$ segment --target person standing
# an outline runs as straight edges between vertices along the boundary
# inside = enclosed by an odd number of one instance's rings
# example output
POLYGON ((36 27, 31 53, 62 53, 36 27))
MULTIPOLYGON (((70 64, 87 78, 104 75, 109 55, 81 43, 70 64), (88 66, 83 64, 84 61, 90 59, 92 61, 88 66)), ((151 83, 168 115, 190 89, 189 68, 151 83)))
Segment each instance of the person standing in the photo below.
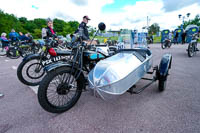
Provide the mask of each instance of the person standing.
POLYGON ((169 38, 172 42, 172 32, 170 32, 169 34, 169 38))
POLYGON ((89 20, 91 20, 88 16, 84 16, 82 21, 80 25, 79 24, 79 28, 74 32, 76 33, 80 32, 81 29, 83 33, 82 36, 82 40, 88 41, 90 39, 89 36, 88 30, 87 27, 88 29, 87 23, 88 25, 89 20))
POLYGON ((178 44, 178 31, 176 31, 175 35, 174 39, 175 37, 175 44, 178 44))
MULTIPOLYGON (((87 25, 89 21, 90 20, 91 20, 88 16, 84 16, 82 21, 80 25, 79 24, 79 28, 75 31, 75 34, 81 31, 82 33, 82 40, 86 42, 88 45, 89 43, 90 45, 91 41, 89 37, 88 26, 87 25)), ((96 41, 92 41, 92 45, 93 44, 97 44, 97 42, 96 41)))
POLYGON ((56 40, 57 36, 55 30, 53 28, 53 22, 49 17, 47 20, 47 27, 42 29, 42 38, 45 39, 55 38, 56 40))
POLYGON ((182 40, 182 44, 186 44, 185 43, 186 32, 184 30, 182 34, 181 33, 182 40))

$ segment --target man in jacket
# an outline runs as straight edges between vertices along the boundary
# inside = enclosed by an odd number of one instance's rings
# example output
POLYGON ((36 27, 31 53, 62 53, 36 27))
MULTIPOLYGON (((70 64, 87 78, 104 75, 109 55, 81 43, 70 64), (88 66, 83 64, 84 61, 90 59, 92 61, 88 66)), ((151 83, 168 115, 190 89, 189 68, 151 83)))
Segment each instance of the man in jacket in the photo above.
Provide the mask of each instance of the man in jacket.
MULTIPOLYGON (((89 20, 91 20, 88 16, 84 16, 83 19, 83 20, 79 26, 79 28, 74 32, 76 33, 81 32, 82 36, 82 40, 89 44, 91 43, 91 41, 89 37, 88 28, 88 26, 87 25, 89 20)), ((97 44, 96 41, 93 41, 92 44, 97 44)))

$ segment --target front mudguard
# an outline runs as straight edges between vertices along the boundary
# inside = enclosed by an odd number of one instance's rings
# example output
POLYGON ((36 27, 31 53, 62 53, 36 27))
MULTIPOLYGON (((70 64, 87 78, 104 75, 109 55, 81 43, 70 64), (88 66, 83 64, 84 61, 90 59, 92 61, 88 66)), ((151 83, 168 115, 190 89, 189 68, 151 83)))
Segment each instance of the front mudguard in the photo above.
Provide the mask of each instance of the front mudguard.
MULTIPOLYGON (((55 62, 57 63, 50 64, 44 67, 44 71, 47 73, 49 73, 51 71, 56 71, 57 68, 63 67, 67 67, 72 68, 72 64, 67 62, 55 62)), ((79 74, 83 76, 83 72, 79 70, 77 69, 79 68, 74 67, 72 71, 73 72, 79 71, 81 73, 79 74)))
MULTIPOLYGON (((56 71, 58 68, 65 67, 72 68, 72 65, 70 63, 66 62, 58 62, 56 63, 50 64, 44 67, 44 70, 47 74, 52 71, 56 71)), ((86 79, 84 76, 83 72, 82 71, 78 71, 80 72, 79 76, 76 77, 76 79, 82 78, 80 79, 86 79)), ((76 70, 77 70, 77 68, 73 68, 75 69, 73 70, 72 70, 72 73, 75 73, 75 71, 73 71, 76 70)), ((86 88, 86 84, 85 83, 83 88, 85 89, 86 88)))
POLYGON ((158 72, 159 76, 158 74, 159 78, 160 79, 164 79, 162 80, 166 79, 166 78, 168 74, 169 69, 171 69, 172 59, 172 55, 170 54, 167 54, 163 55, 163 56, 160 62, 159 69, 158 68, 159 71, 158 72))
POLYGON ((30 54, 26 56, 25 56, 22 61, 25 61, 38 58, 39 59, 40 58, 40 54, 30 54))
POLYGON ((71 67, 71 64, 64 62, 55 62, 57 63, 50 64, 44 67, 44 71, 48 73, 48 72, 53 71, 58 68, 63 67, 71 67))

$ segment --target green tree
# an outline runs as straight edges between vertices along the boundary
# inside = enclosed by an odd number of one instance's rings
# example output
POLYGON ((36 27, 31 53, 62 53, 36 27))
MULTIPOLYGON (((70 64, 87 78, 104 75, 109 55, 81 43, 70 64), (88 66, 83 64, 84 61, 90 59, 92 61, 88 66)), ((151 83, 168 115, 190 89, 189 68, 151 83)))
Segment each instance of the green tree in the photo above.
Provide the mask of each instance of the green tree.
POLYGON ((18 32, 23 30, 23 28, 20 22, 17 18, 18 17, 15 17, 12 13, 11 15, 3 12, 3 11, 0 10, 0 33, 4 32, 8 34, 11 30, 12 29, 14 29, 18 32))
MULTIPOLYGON (((200 16, 199 15, 195 15, 197 16, 193 19, 188 21, 185 21, 183 27, 184 29, 189 25, 193 24, 194 25, 200 26, 200 16)), ((182 26, 177 26, 180 28, 182 26)))
POLYGON ((37 18, 38 19, 34 19, 33 22, 37 27, 37 29, 41 29, 47 26, 46 21, 45 19, 37 18))
POLYGON ((35 22, 31 20, 29 21, 24 25, 24 29, 31 33, 34 33, 34 29, 38 28, 36 27, 38 26, 34 23, 35 22))
POLYGON ((41 38, 41 29, 34 29, 34 33, 32 34, 34 38, 41 38))
POLYGON ((93 36, 96 31, 96 28, 94 28, 90 26, 89 26, 88 30, 89 28, 89 36, 93 36))
POLYGON ((28 22, 27 18, 23 17, 20 17, 19 20, 22 24, 24 24, 28 22))
POLYGON ((155 23, 151 25, 148 30, 148 34, 155 34, 160 31, 160 27, 158 23, 155 23))
MULTIPOLYGON (((15 29, 16 32, 23 32, 24 34, 28 32, 32 34, 34 38, 40 38, 41 36, 41 29, 44 27, 46 27, 46 20, 42 18, 38 18, 33 20, 27 20, 27 18, 26 17, 22 17, 18 18, 12 14, 4 13, 4 12, 0 10, 0 34, 3 32, 10 33, 11 29, 15 29)), ((76 21, 72 21, 66 22, 62 20, 58 19, 54 19, 54 28, 58 35, 62 35, 65 36, 68 34, 74 33, 77 29, 79 25, 80 24, 76 21)))
POLYGON ((62 20, 58 19, 54 19, 53 21, 54 25, 54 28, 57 33, 58 34, 62 34, 62 33, 64 29, 65 24, 66 22, 62 20))

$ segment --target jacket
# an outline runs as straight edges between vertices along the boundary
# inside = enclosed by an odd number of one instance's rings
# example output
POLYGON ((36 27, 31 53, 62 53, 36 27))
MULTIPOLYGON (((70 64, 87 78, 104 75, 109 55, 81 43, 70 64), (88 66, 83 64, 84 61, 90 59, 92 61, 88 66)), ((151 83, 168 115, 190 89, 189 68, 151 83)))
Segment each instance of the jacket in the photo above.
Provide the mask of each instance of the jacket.
POLYGON ((53 30, 53 32, 51 30, 49 27, 47 27, 45 29, 46 30, 46 35, 45 36, 43 36, 43 39, 56 38, 57 37, 56 33, 54 29, 52 29, 53 30), (53 32, 54 32, 54 33, 53 32))
POLYGON ((88 28, 86 25, 86 23, 82 22, 79 26, 79 28, 74 32, 77 33, 82 31, 82 40, 89 40, 89 35, 87 27, 88 28))

